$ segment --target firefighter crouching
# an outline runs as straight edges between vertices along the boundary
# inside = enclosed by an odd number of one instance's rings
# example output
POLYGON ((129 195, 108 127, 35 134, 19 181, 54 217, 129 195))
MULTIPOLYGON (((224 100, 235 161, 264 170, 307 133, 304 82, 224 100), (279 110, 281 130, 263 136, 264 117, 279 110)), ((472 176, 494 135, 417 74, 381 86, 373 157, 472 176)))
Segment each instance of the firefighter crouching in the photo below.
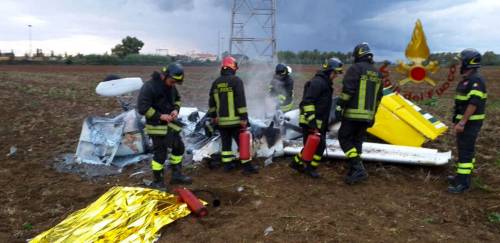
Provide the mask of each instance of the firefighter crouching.
POLYGON ((209 109, 208 114, 218 126, 220 133, 222 146, 221 157, 221 161, 223 165, 224 171, 229 172, 235 170, 241 163, 244 174, 253 174, 258 172, 257 168, 251 164, 251 160, 237 160, 232 150, 232 144, 233 138, 239 146, 239 137, 240 129, 246 129, 248 124, 248 118, 245 95, 243 82, 236 74, 238 67, 236 60, 232 56, 228 56, 223 59, 220 73, 220 77, 215 80, 212 84, 209 95, 209 109))
POLYGON ((300 111, 299 124, 303 130, 303 142, 304 146, 310 133, 320 133, 320 141, 312 160, 313 161, 304 161, 302 154, 304 149, 298 154, 294 158, 290 165, 292 169, 305 174, 313 178, 319 178, 320 176, 316 170, 322 158, 326 145, 326 133, 332 104, 333 86, 333 81, 338 75, 342 73, 343 68, 343 64, 338 58, 330 58, 322 65, 322 69, 318 71, 312 79, 305 84, 302 101, 299 105, 300 111))
POLYGON ((183 155, 185 149, 180 134, 182 127, 176 120, 180 109, 181 103, 180 95, 175 86, 177 84, 182 84, 184 73, 183 67, 179 64, 170 64, 159 72, 155 71, 152 75, 152 79, 144 83, 138 98, 138 113, 145 116, 146 120, 145 132, 152 138, 154 154, 151 166, 153 173, 153 180, 152 187, 161 188, 165 187, 164 182, 164 163, 167 158, 169 147, 172 151, 169 160, 172 171, 171 184, 180 183, 192 183, 191 178, 181 173, 183 155))
POLYGON ((345 154, 348 159, 349 169, 345 179, 346 184, 353 184, 367 179, 368 175, 363 165, 361 157, 362 149, 362 144, 365 139, 367 129, 373 125, 376 112, 382 96, 383 85, 381 80, 382 76, 374 66, 372 51, 367 43, 361 43, 356 46, 353 52, 354 63, 347 71, 344 77, 342 92, 336 108, 338 116, 341 116, 341 126, 339 130, 338 137, 340 145, 345 154))
POLYGON ((278 101, 279 105, 279 109, 283 112, 287 112, 293 109, 293 87, 294 81, 290 76, 290 72, 291 68, 281 63, 276 65, 274 77, 270 83, 269 92, 270 96, 274 98, 278 101))
POLYGON ((452 193, 461 193, 469 189, 471 181, 471 175, 475 166, 475 143, 485 118, 485 109, 487 96, 486 87, 486 80, 479 75, 479 71, 481 59, 481 55, 476 49, 466 49, 461 52, 460 57, 461 65, 460 70, 463 80, 458 83, 456 91, 454 112, 453 116, 454 130, 456 134, 456 138, 458 155, 458 159, 456 163, 456 175, 449 178, 450 185, 447 190, 452 193))

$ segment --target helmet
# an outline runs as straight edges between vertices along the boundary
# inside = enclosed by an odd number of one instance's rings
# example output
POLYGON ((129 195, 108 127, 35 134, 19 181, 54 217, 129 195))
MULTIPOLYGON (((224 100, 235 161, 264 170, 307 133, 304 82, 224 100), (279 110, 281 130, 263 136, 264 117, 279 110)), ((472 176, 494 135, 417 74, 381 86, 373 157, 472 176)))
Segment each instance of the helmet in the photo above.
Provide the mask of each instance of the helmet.
POLYGON ((236 71, 238 68, 238 64, 235 58, 231 56, 227 56, 223 58, 221 68, 224 69, 229 69, 227 68, 234 70, 232 71, 236 71))
POLYGON ((478 68, 481 66, 481 54, 475 49, 471 48, 467 48, 462 51, 459 55, 459 56, 461 63, 461 68, 465 70, 469 69, 478 68))
POLYGON ((173 78, 176 82, 181 83, 183 82, 184 76, 184 70, 181 64, 177 63, 172 63, 167 66, 168 67, 163 67, 161 71, 165 76, 173 78))
POLYGON ((280 63, 281 64, 277 64, 275 69, 275 73, 278 75, 285 75, 289 73, 288 71, 288 67, 284 64, 280 63))
POLYGON ((355 60, 356 61, 363 57, 370 55, 372 58, 373 56, 373 54, 368 43, 364 42, 361 43, 355 46, 353 53, 353 56, 355 60))
POLYGON ((331 59, 327 59, 322 66, 322 70, 326 72, 334 71, 337 73, 342 73, 343 71, 343 63, 337 58, 329 58, 331 59))

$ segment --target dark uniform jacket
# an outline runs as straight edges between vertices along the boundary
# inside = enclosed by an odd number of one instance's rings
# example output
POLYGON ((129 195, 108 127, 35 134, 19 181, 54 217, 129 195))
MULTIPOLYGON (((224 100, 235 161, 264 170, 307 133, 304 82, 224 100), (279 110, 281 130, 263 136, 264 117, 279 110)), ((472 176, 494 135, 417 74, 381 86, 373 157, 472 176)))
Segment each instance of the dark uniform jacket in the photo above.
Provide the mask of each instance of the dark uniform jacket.
POLYGON ((332 104, 333 84, 322 71, 318 71, 312 79, 305 84, 304 89, 303 98, 300 104, 299 103, 300 111, 299 123, 302 127, 311 128, 316 128, 322 131, 325 131, 327 127, 332 104))
POLYGON ((381 99, 383 95, 382 74, 368 61, 359 61, 361 62, 354 63, 347 71, 344 77, 342 92, 340 97, 339 104, 343 110, 343 119, 361 121, 372 122, 381 99))
POLYGON ((160 79, 160 75, 157 71, 152 74, 152 79, 144 83, 139 94, 137 107, 138 113, 146 117, 146 126, 145 131, 150 135, 166 135, 168 129, 172 129, 177 132, 180 131, 180 127, 173 122, 166 124, 168 123, 159 119, 162 114, 169 114, 174 110, 180 111, 181 101, 179 93, 175 86, 169 87, 160 79))
POLYGON ((269 90, 271 97, 276 97, 279 101, 280 105, 280 109, 284 112, 290 111, 293 107, 293 86, 294 82, 292 78, 288 75, 284 76, 276 75, 273 79, 270 84, 269 90))
POLYGON ((241 120, 246 120, 248 119, 245 95, 244 89, 244 85, 241 79, 235 75, 233 71, 229 70, 221 70, 221 76, 215 80, 212 84, 209 95, 209 116, 213 118, 217 117, 219 127, 238 127, 241 120))
POLYGON ((466 109, 469 104, 474 104, 477 108, 473 115, 469 116, 469 121, 478 122, 482 122, 485 118, 485 110, 487 95, 485 81, 476 71, 466 76, 462 81, 458 83, 456 91, 454 113, 453 118, 453 122, 457 123, 461 120, 466 109))

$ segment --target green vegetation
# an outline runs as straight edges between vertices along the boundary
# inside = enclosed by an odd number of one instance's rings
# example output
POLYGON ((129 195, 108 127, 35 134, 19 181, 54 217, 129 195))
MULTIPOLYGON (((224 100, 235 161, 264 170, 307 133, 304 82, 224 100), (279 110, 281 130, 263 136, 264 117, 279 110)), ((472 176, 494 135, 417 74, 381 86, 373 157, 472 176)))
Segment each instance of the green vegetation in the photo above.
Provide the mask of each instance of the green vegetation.
POLYGON ((500 224, 500 213, 496 212, 495 212, 488 214, 488 218, 489 222, 497 224, 500 224))

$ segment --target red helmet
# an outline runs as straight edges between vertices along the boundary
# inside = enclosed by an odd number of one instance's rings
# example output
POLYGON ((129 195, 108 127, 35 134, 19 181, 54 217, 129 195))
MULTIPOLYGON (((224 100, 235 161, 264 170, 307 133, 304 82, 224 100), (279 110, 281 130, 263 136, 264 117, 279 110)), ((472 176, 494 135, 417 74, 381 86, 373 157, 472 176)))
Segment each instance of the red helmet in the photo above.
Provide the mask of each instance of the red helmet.
POLYGON ((227 56, 223 58, 221 68, 224 69, 230 68, 231 69, 235 71, 238 69, 238 64, 236 60, 236 59, 231 56, 227 56))

